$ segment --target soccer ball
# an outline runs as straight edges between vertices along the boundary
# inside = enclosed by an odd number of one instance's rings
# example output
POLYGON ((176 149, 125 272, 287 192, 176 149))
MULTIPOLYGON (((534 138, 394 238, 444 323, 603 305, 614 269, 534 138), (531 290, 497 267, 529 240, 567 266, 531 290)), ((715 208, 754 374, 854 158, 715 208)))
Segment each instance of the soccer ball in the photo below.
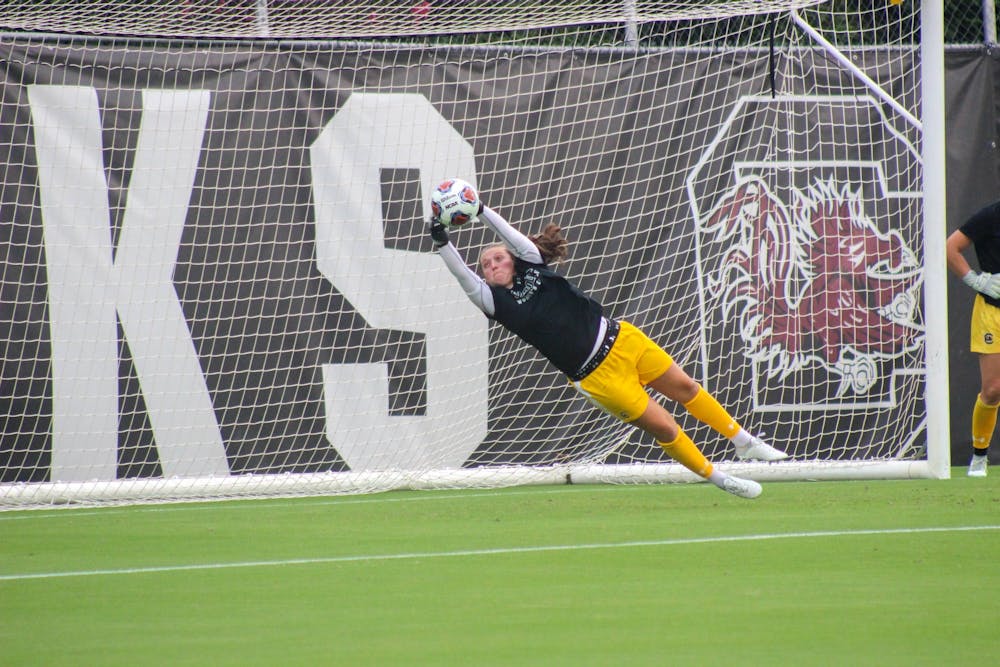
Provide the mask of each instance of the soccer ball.
POLYGON ((467 182, 460 179, 453 178, 444 181, 436 187, 431 196, 431 205, 433 217, 449 228, 477 221, 480 203, 478 192, 467 182))

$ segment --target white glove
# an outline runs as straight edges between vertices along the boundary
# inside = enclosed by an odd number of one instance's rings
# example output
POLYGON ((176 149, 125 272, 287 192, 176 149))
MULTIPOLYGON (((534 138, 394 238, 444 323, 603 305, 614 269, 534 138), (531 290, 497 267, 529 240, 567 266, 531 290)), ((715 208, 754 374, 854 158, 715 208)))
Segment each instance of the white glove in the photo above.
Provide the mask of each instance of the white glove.
POLYGON ((969 271, 962 279, 964 283, 976 291, 992 298, 1000 298, 1000 274, 993 274, 982 272, 969 271))

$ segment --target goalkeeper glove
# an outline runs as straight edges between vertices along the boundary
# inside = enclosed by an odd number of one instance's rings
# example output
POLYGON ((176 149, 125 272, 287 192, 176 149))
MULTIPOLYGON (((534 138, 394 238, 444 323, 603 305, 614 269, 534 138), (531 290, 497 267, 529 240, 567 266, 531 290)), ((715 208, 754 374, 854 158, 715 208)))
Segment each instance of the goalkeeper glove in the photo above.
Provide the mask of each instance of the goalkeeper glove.
POLYGON ((984 295, 995 299, 1000 298, 1000 274, 992 274, 984 272, 978 273, 970 270, 962 279, 964 283, 976 291, 984 295))
POLYGON ((433 219, 430 224, 429 231, 431 237, 433 241, 434 249, 438 249, 448 244, 450 240, 446 227, 437 219, 433 219))

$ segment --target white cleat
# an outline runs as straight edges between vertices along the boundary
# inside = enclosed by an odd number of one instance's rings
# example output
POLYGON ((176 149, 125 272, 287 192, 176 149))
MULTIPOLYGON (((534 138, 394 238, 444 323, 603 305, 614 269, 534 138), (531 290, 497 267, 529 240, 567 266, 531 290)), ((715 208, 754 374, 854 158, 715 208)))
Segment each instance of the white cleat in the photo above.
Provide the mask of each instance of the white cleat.
POLYGON ((753 499, 761 495, 763 489, 761 485, 753 480, 736 477, 732 476, 728 476, 723 482, 722 489, 736 496, 748 499, 753 499))
POLYGON ((978 477, 982 478, 987 476, 988 468, 988 457, 984 456, 979 456, 973 455, 968 468, 968 477, 978 477))
POLYGON ((788 454, 769 445, 757 437, 751 437, 750 442, 744 446, 735 446, 736 455, 740 458, 747 460, 770 461, 780 461, 788 458, 788 454))

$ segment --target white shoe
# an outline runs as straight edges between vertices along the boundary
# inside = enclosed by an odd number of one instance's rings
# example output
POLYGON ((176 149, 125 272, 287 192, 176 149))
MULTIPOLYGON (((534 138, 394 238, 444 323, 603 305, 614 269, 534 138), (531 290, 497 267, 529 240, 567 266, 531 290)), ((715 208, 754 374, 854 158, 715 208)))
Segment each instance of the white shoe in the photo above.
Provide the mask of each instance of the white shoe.
POLYGON ((986 477, 988 469, 988 456, 983 456, 973 455, 968 468, 968 477, 986 477))
POLYGON ((755 436, 751 436, 750 442, 743 446, 736 446, 735 449, 737 456, 742 459, 746 459, 764 461, 780 461, 788 458, 788 454, 769 445, 755 436))
POLYGON ((743 498, 752 499, 761 495, 762 491, 762 487, 757 481, 731 476, 727 476, 721 488, 726 491, 732 494, 743 498))

